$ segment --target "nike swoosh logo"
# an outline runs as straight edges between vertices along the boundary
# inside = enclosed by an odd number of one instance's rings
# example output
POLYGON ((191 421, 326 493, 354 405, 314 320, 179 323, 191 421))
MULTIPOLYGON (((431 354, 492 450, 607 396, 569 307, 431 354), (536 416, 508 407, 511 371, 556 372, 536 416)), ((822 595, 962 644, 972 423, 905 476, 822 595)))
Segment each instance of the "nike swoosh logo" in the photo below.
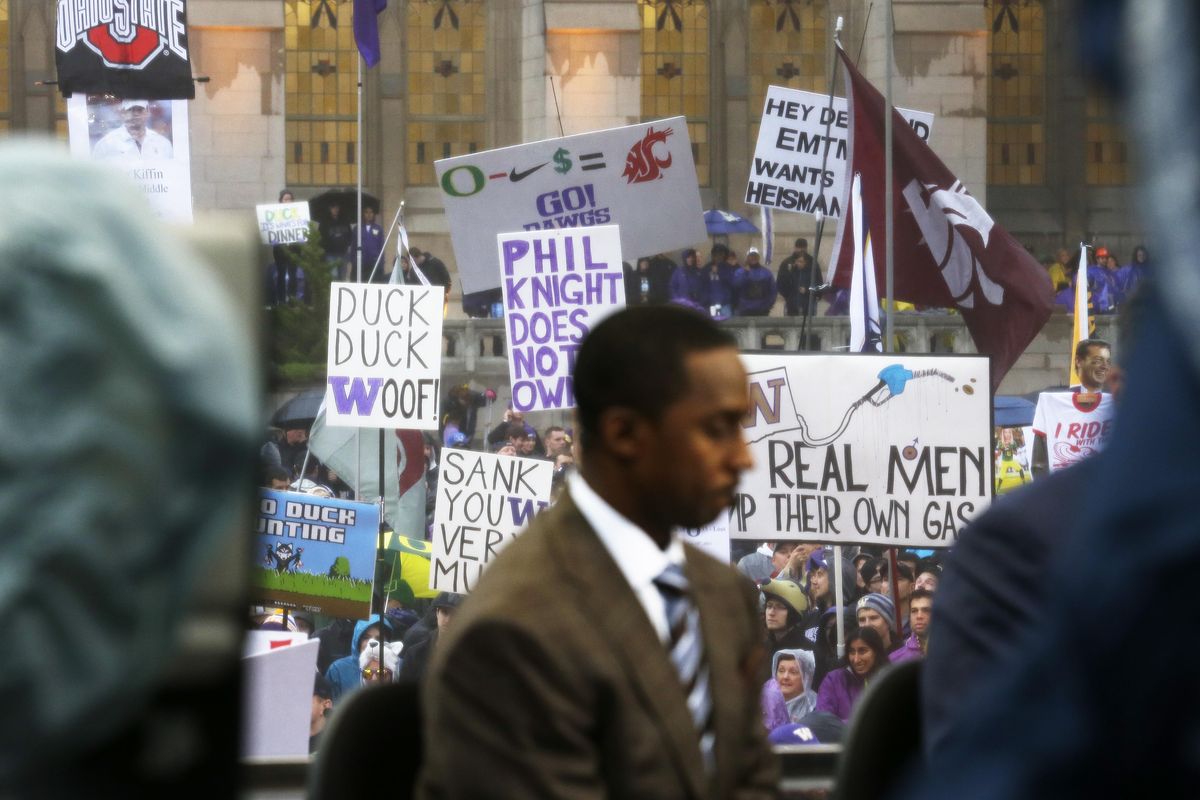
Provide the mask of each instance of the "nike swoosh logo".
POLYGON ((514 167, 509 173, 509 177, 512 182, 516 182, 522 180, 548 164, 550 162, 545 162, 522 172, 517 172, 514 167))

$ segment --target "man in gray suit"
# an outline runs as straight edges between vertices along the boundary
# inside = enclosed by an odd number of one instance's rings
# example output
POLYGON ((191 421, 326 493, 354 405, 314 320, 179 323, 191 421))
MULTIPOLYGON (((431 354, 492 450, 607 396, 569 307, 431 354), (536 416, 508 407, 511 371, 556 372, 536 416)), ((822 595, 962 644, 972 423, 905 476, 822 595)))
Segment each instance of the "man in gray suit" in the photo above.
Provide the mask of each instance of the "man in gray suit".
POLYGON ((461 609, 456 625, 435 654, 425 688, 425 762, 418 794, 425 798, 762 798, 775 796, 779 772, 766 743, 756 698, 764 674, 756 600, 752 587, 736 571, 681 542, 673 529, 706 525, 732 503, 740 474, 752 465, 741 424, 748 409, 747 380, 733 339, 705 318, 681 308, 648 306, 624 310, 596 326, 578 351, 574 379, 582 462, 565 495, 497 558, 461 609))

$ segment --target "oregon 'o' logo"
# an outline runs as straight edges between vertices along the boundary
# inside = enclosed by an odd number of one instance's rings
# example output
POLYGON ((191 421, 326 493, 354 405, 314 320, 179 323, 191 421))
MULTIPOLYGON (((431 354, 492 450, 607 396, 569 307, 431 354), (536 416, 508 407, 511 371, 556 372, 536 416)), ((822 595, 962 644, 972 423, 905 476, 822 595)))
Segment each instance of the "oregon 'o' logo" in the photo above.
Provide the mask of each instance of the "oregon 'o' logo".
POLYGON ((472 165, 460 165, 447 170, 441 178, 441 186, 446 193, 454 197, 467 197, 476 194, 482 190, 486 184, 487 179, 482 170, 472 165), (456 180, 455 176, 464 171, 468 174, 466 178, 456 180))

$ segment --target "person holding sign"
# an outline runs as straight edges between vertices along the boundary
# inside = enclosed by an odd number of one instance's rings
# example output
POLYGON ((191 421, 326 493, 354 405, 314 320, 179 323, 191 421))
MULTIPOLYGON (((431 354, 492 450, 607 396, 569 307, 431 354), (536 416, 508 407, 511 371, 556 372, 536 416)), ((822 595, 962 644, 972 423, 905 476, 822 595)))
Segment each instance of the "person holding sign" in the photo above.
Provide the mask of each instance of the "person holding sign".
POLYGON ((679 540, 675 529, 703 527, 732 504, 740 476, 752 463, 741 425, 749 405, 747 379, 732 337, 690 310, 665 306, 629 308, 605 319, 582 341, 574 371, 581 464, 560 501, 537 517, 488 567, 433 656, 425 687, 425 738, 430 742, 417 797, 441 799, 539 797, 774 798, 779 773, 765 741, 758 700, 765 662, 759 638, 756 593, 740 574, 679 540))

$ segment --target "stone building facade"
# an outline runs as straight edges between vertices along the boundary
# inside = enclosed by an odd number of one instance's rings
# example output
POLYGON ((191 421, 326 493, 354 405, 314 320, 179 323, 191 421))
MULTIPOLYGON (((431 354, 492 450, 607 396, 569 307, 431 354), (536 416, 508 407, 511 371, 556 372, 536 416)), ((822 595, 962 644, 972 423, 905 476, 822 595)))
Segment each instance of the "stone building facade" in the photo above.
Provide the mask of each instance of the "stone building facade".
MULTIPOLYGON (((364 75, 364 189, 381 200, 387 220, 402 200, 414 240, 455 266, 432 165, 440 157, 685 113, 697 160, 703 204, 756 215, 742 200, 766 85, 776 83, 825 93, 829 87, 834 19, 845 18, 841 40, 867 76, 882 88, 885 74, 885 0, 393 0, 380 18, 383 61, 364 75)), ((1134 178, 1117 114, 1082 81, 1069 2, 1060 0, 892 0, 894 28, 893 102, 936 115, 931 145, 992 214, 1040 258, 1087 238, 1108 245, 1124 260, 1142 237, 1131 186, 1134 178)), ((356 58, 350 24, 352 0, 189 0, 193 72, 206 77, 190 110, 195 209, 244 217, 255 203, 273 199, 285 184, 302 198, 355 183, 356 58)), ((65 135, 65 109, 53 85, 54 4, 43 0, 0 0, 0 41, 4 60, 0 86, 0 129, 65 135)), ((776 214, 777 250, 786 250, 792 237, 816 233, 812 216, 776 214)), ((833 231, 827 229, 820 256, 826 262, 833 231)))

